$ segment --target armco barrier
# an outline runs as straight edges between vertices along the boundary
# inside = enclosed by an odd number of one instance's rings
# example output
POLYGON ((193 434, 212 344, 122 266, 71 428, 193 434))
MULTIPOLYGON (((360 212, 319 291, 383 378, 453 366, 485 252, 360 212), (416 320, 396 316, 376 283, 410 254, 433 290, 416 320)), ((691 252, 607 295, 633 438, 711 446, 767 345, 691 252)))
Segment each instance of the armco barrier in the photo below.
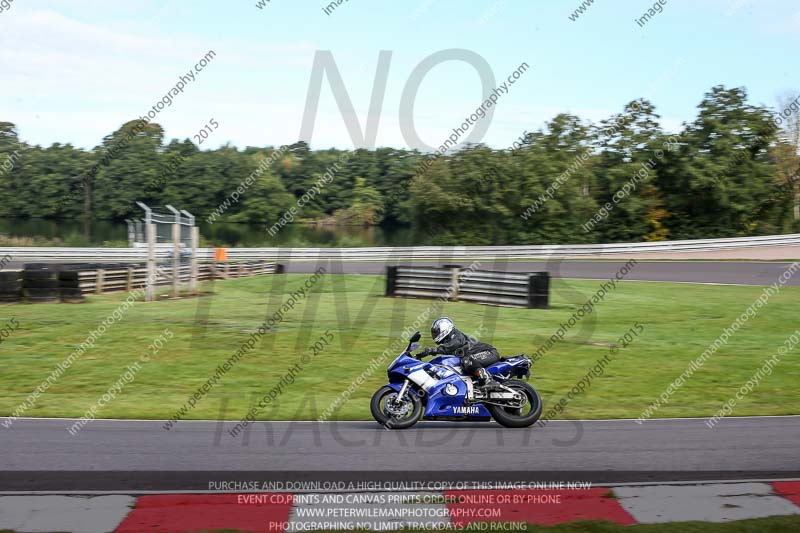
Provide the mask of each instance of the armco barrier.
MULTIPOLYGON (((744 249, 758 247, 787 246, 800 246, 800 233, 759 237, 603 244, 569 245, 482 246, 453 246, 328 248, 227 248, 228 260, 270 260, 277 261, 300 260, 339 260, 343 261, 428 259, 448 261, 503 258, 512 259, 594 256, 610 256, 622 254, 667 252, 695 252, 744 249)), ((143 248, 80 248, 58 247, 16 247, 12 248, 0 248, 0 256, 7 254, 16 261, 33 260, 58 261, 145 261, 147 251, 143 248)), ((214 261, 214 248, 202 248, 197 250, 199 260, 214 261)))
POLYGON ((548 272, 526 273, 512 273, 492 271, 461 270, 458 266, 445 267, 393 266, 387 267, 386 296, 395 297, 430 298, 441 298, 453 301, 466 301, 492 305, 546 309, 548 305, 549 295, 549 276, 548 272))

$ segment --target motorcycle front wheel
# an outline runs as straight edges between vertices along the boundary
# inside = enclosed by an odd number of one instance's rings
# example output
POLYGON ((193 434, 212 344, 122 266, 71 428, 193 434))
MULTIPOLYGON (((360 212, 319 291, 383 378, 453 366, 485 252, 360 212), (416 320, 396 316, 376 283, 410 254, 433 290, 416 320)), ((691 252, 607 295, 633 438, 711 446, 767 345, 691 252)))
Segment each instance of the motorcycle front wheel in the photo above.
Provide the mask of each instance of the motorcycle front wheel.
POLYGON ((423 410, 422 401, 413 391, 409 390, 402 402, 397 402, 398 392, 389 386, 382 386, 373 396, 370 405, 372 415, 378 423, 389 429, 406 429, 417 423, 421 417, 423 410))
POLYGON ((510 388, 525 395, 527 400, 526 404, 521 408, 514 408, 488 404, 486 406, 496 421, 502 426, 510 428, 517 428, 528 427, 535 423, 541 415, 542 409, 542 402, 538 393, 532 386, 525 382, 516 380, 512 380, 504 383, 505 386, 510 388))

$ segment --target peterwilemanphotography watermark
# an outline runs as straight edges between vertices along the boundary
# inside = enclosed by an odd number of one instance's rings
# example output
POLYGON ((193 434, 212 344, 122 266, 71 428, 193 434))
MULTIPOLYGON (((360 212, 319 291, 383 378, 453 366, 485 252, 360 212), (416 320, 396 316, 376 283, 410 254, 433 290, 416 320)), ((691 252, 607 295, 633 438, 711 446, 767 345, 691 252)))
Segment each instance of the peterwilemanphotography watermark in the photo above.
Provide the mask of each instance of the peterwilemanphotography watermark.
POLYGON ((283 146, 278 149, 271 152, 268 156, 261 159, 257 167, 239 185, 211 214, 206 217, 206 222, 211 225, 231 207, 239 202, 246 192, 273 164, 284 156, 288 149, 288 146, 283 146))
POLYGON ((762 290, 758 298, 745 308, 722 332, 698 357, 690 361, 686 369, 661 393, 659 397, 644 410, 636 420, 636 424, 641 424, 662 407, 668 404, 671 398, 685 383, 689 379, 719 350, 728 343, 733 336, 750 320, 756 317, 763 308, 767 306, 772 298, 780 293, 785 286, 800 269, 800 263, 792 263, 778 278, 776 282, 762 290))
POLYGON ((481 120, 486 119, 490 120, 494 113, 494 109, 501 97, 508 94, 512 85, 516 83, 531 67, 527 62, 522 62, 506 79, 504 83, 493 88, 490 94, 484 95, 484 99, 481 103, 470 115, 466 116, 462 124, 452 129, 452 132, 446 140, 441 143, 439 147, 425 158, 418 166, 416 170, 417 176, 423 175, 434 163, 439 158, 458 145, 462 137, 468 138, 470 130, 481 120))
MULTIPOLYGON (((127 297, 93 329, 89 332, 83 341, 69 353, 67 357, 60 361, 40 384, 28 395, 26 399, 13 410, 11 415, 1 423, 8 430, 20 416, 21 417, 35 406, 41 396, 52 386, 80 359, 90 350, 94 348, 96 343, 116 324, 122 321, 127 311, 144 298, 145 288, 139 288, 129 293, 127 297)), ((164 273, 160 268, 153 273, 154 278, 163 277, 164 273)))
POLYGON ((800 361, 800 70, 784 59, 798 44, 790 0, 709 2, 576 0, 549 2, 478 1, 248 0, 239 4, 0 0, 3 39, 0 142, 0 531, 261 531, 614 529, 623 526, 698 529, 800 530, 800 514, 794 508, 800 361))
POLYGON ((98 412, 104 407, 111 403, 118 395, 122 393, 125 386, 135 381, 138 372, 143 368, 141 363, 148 363, 153 357, 157 355, 160 351, 174 335, 172 331, 166 328, 163 332, 151 342, 147 349, 140 355, 139 360, 132 362, 119 377, 87 410, 75 423, 70 426, 67 430, 70 435, 75 436, 92 420, 96 419, 98 412))
POLYGON ((184 403, 162 427, 166 430, 172 429, 178 421, 182 420, 208 394, 237 363, 254 350, 262 337, 283 322, 289 312, 294 310, 295 306, 307 299, 311 290, 322 278, 327 272, 326 267, 319 267, 311 276, 307 277, 301 285, 294 291, 290 293, 288 298, 284 301, 278 310, 274 311, 268 319, 258 326, 255 332, 251 333, 247 340, 241 344, 234 353, 216 367, 215 371, 184 403))
POLYGON ((790 335, 778 349, 776 353, 772 354, 769 358, 765 359, 762 364, 744 384, 736 391, 734 396, 726 401, 721 409, 713 416, 706 420, 705 425, 710 429, 714 428, 723 418, 732 414, 733 410, 737 403, 743 400, 760 385, 763 381, 773 374, 774 370, 781 362, 781 358, 786 356, 800 344, 800 329, 790 335))

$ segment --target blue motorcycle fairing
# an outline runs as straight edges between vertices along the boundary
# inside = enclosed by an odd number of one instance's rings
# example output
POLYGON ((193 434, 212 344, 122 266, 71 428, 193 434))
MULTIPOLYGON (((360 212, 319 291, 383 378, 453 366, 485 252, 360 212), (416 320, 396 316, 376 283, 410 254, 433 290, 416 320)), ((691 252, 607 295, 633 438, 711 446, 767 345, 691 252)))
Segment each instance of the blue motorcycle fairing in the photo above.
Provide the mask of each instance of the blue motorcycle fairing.
POLYGON ((424 419, 447 418, 487 418, 492 416, 483 404, 464 405, 468 390, 467 385, 464 378, 448 370, 448 374, 428 391, 428 396, 424 414, 424 419), (446 393, 449 389, 450 394, 446 393))
POLYGON ((403 353, 394 360, 389 366, 387 372, 390 384, 397 383, 401 385, 407 378, 412 369, 422 368, 422 365, 426 364, 418 360, 403 353))
POLYGON ((393 389, 397 392, 399 392, 401 389, 403 384, 401 383, 395 382, 391 382, 387 384, 387 386, 393 389))
POLYGON ((486 371, 499 381, 504 381, 516 377, 522 377, 530 374, 531 361, 526 357, 522 356, 518 356, 502 360, 488 367, 486 371))
POLYGON ((439 356, 428 362, 423 362, 403 352, 390 364, 387 370, 389 381, 388 386, 399 392, 406 380, 410 380, 416 388, 424 392, 423 397, 425 405, 424 419, 457 418, 463 420, 486 420, 492 416, 482 404, 465 405, 468 392, 468 386, 464 378, 455 371, 460 365, 460 358, 451 356, 439 356))
MULTIPOLYGON (((446 383, 442 385, 439 389, 428 395, 428 400, 425 406, 424 419, 460 418, 466 420, 483 420, 491 415, 485 407, 481 404, 465 406, 464 401, 467 391, 465 382, 459 378, 451 381, 458 391, 455 396, 450 396, 444 393, 446 387, 446 383)), ((387 386, 399 393, 403 385, 403 382, 389 382, 387 386)))

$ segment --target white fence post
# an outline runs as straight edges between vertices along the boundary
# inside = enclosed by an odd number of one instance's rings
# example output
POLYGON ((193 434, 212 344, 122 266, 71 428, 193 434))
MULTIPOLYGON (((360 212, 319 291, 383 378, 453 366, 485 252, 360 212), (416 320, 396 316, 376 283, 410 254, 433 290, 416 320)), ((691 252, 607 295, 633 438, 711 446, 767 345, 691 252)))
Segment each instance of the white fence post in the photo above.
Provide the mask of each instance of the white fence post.
POLYGON ((179 295, 180 273, 180 245, 181 225, 176 223, 172 225, 173 252, 172 257, 172 297, 177 298, 179 295))
POLYGON ((147 277, 145 281, 145 301, 153 301, 155 298, 155 286, 157 282, 156 275, 156 255, 155 251, 156 231, 156 225, 151 223, 147 225, 147 277))
POLYGON ((191 250, 190 283, 190 293, 194 295, 198 293, 198 260, 197 255, 199 243, 199 228, 195 226, 191 226, 191 250))

